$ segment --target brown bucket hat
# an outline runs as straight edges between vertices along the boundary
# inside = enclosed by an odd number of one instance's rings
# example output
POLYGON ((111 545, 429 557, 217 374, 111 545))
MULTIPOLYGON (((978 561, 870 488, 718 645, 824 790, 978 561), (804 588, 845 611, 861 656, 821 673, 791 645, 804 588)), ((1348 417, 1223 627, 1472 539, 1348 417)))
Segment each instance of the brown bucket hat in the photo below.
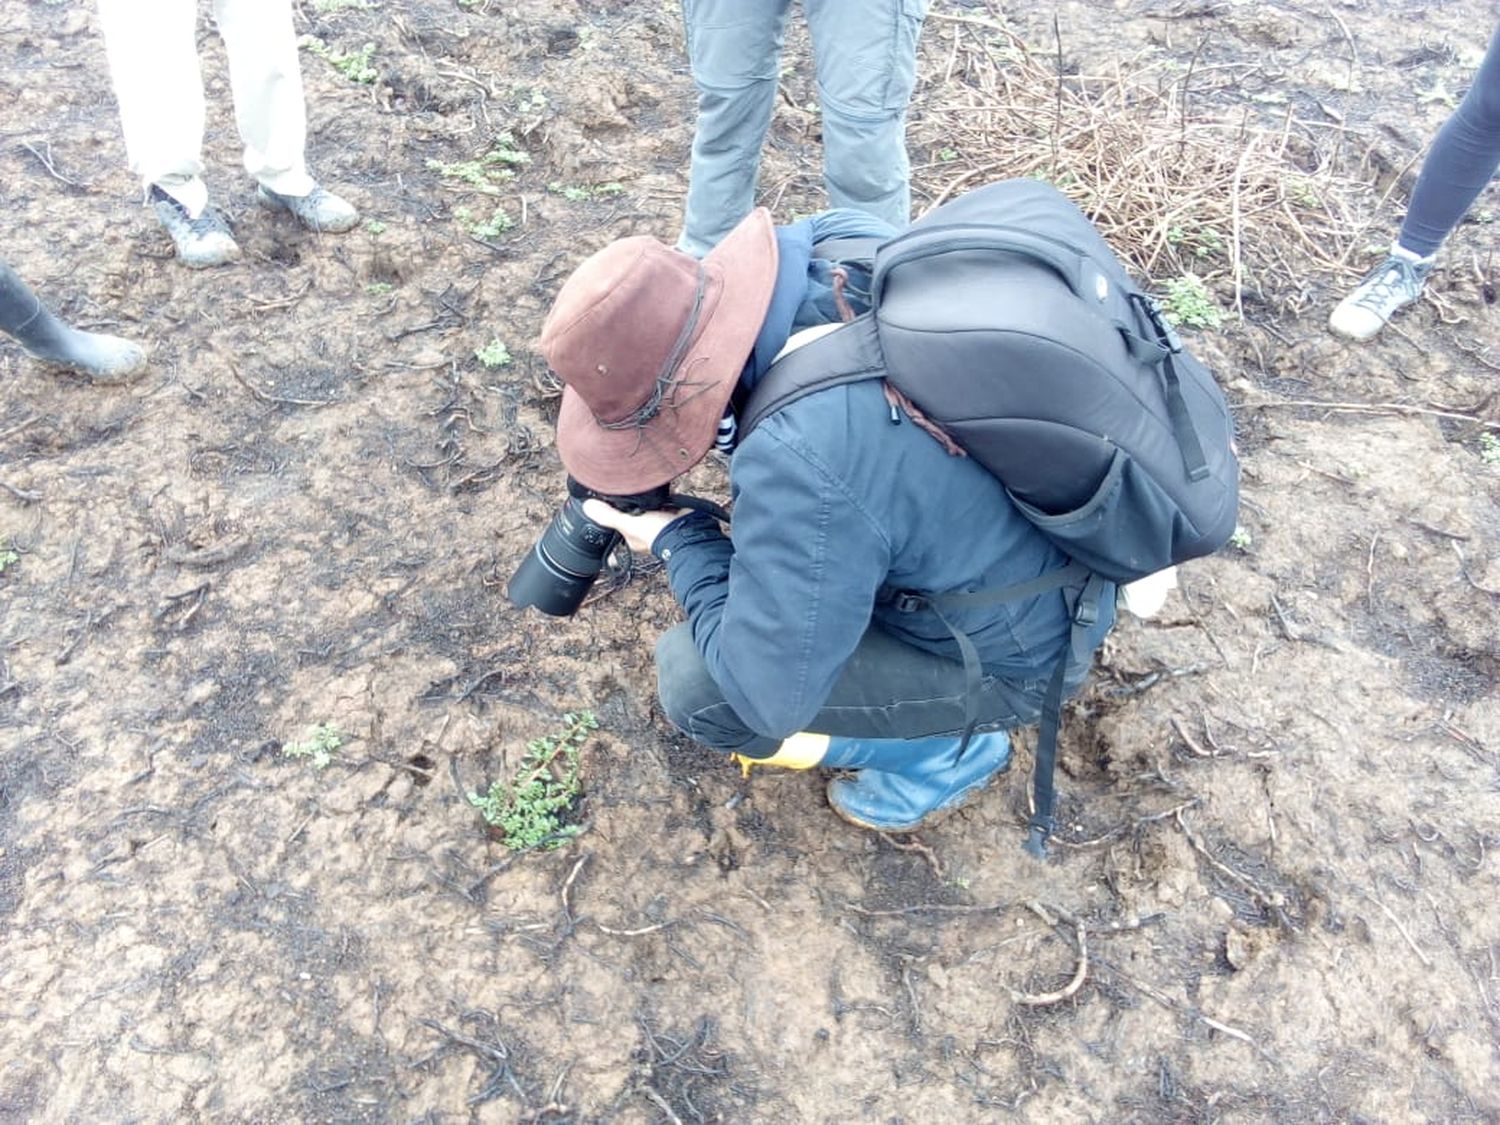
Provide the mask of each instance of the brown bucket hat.
POLYGON ((644 492, 669 482, 701 460, 712 446, 717 427, 762 324, 774 286, 779 254, 769 212, 757 207, 700 262, 647 235, 618 240, 589 257, 564 283, 544 324, 539 345, 549 365, 565 384, 557 429, 558 448, 568 474, 592 490, 617 496, 644 492))

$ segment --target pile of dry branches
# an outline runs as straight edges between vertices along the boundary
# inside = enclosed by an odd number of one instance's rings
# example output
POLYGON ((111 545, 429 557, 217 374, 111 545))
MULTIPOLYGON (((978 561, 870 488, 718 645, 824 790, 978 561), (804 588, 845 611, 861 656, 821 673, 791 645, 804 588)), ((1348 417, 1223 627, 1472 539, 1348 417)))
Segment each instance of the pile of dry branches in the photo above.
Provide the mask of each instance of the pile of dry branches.
POLYGON ((1240 315, 1248 303, 1296 314, 1306 303, 1310 280, 1347 273, 1356 252, 1370 239, 1369 217, 1375 209, 1368 186, 1337 172, 1350 163, 1342 129, 1300 119, 1290 107, 1277 107, 1274 120, 1246 100, 1211 97, 1226 81, 1225 67, 1153 57, 1117 62, 1109 74, 1068 73, 1060 33, 1046 57, 1028 45, 998 16, 932 14, 920 102, 910 140, 913 152, 930 154, 914 175, 936 205, 958 192, 1001 178, 1030 176, 1049 180, 1080 206, 1139 276, 1156 283, 1192 272, 1206 281, 1240 315))

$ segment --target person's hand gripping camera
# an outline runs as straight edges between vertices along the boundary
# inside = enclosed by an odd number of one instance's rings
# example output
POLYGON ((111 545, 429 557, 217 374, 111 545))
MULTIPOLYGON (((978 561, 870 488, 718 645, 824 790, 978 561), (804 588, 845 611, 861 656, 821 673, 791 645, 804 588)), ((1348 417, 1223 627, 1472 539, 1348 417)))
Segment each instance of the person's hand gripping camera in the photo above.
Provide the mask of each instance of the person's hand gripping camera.
POLYGON ((668 525, 686 513, 687 509, 673 507, 632 513, 620 510, 597 498, 591 498, 584 501, 582 508, 584 515, 594 523, 619 533, 629 548, 636 553, 650 553, 657 537, 668 525))

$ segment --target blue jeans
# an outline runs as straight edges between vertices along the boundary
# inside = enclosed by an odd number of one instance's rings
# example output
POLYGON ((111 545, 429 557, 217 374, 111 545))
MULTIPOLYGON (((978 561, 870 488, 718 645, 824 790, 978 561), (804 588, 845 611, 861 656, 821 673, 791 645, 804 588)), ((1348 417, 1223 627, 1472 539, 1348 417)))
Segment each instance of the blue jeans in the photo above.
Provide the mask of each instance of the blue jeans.
POLYGON ((1497 29, 1471 86, 1458 107, 1439 132, 1423 165, 1397 241, 1400 246, 1423 257, 1433 255, 1500 167, 1500 29, 1497 29))
MULTIPOLYGON (((822 117, 826 183, 830 207, 855 207, 902 229, 910 220, 909 166, 905 144, 905 113, 914 86, 916 48, 929 0, 803 0, 812 40, 822 117)), ((776 102, 779 62, 791 0, 683 0, 688 52, 699 100, 685 219, 678 248, 702 256, 752 209, 761 151, 776 102)))
MULTIPOLYGON (((900 642, 878 628, 871 628, 857 647, 829 697, 807 729, 836 736, 881 739, 910 739, 961 733, 965 723, 965 678, 962 664, 900 642)), ((782 740, 756 732, 743 723, 709 675, 695 645, 690 624, 680 624, 660 637, 656 650, 659 698, 665 715, 684 733, 710 748, 757 757, 771 757, 782 740)), ((986 675, 982 680, 978 729, 1009 728, 1034 722, 1039 717, 1051 668, 1040 669, 1035 680, 1017 681, 986 675)), ((1087 668, 1078 671, 1069 689, 1086 677, 1087 668)))

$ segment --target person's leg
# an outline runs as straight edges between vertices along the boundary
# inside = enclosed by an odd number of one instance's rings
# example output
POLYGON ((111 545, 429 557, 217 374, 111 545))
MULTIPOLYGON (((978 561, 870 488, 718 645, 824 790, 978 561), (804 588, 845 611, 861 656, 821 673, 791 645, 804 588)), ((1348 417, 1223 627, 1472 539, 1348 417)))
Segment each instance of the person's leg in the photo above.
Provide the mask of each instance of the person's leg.
POLYGON ((311 230, 336 232, 352 229, 359 216, 352 204, 318 186, 306 165, 306 107, 290 0, 214 0, 215 21, 226 46, 236 119, 244 146, 243 165, 258 184, 257 201, 268 209, 286 211, 311 230))
POLYGON ((1415 256, 1425 258, 1435 253, 1500 167, 1500 29, 1497 29, 1471 86, 1453 114, 1437 134, 1418 179, 1396 245, 1415 256))
POLYGON ((27 353, 34 358, 83 372, 99 382, 121 381, 137 373, 144 368, 145 353, 138 345, 118 337, 79 331, 68 326, 47 310, 35 294, 4 261, 0 259, 0 330, 16 339, 27 353))
POLYGON ((828 803, 846 821, 879 831, 912 831, 965 804, 1008 768, 1012 752, 1006 728, 1039 717, 1045 683, 1015 684, 985 676, 978 711, 978 729, 965 747, 960 736, 965 724, 966 682, 962 665, 903 644, 877 628, 867 632, 825 704, 803 732, 781 741, 761 735, 745 727, 706 672, 687 624, 665 633, 657 645, 659 694, 663 708, 674 724, 699 741, 730 753, 747 772, 757 764, 803 769, 819 766, 857 771, 828 782, 828 803))
POLYGON ((204 123, 203 89, 196 43, 196 0, 99 0, 99 12, 111 78, 120 110, 121 124, 131 171, 140 177, 148 191, 154 184, 182 204, 191 219, 203 214, 209 197, 202 178, 201 146, 204 123))
MULTIPOLYGON (((836 737, 876 740, 911 740, 960 734, 965 724, 966 684, 963 665, 905 644, 873 627, 860 642, 822 709, 808 725, 807 730, 836 737)), ((694 643, 689 625, 679 625, 660 637, 656 651, 659 697, 665 714, 680 730, 707 746, 753 759, 773 757, 781 743, 778 739, 759 734, 744 724, 710 677, 694 643)), ((979 715, 980 728, 1010 727, 1034 721, 1040 714, 1046 675, 1034 682, 1019 684, 984 676, 979 715)))
POLYGON ((761 150, 771 120, 777 88, 779 61, 790 0, 684 0, 683 7, 690 65, 698 93, 698 108, 683 229, 677 248, 698 256, 705 254, 752 209, 761 150))
POLYGON ((1497 29, 1471 86, 1463 100, 1438 133, 1425 160, 1400 231, 1390 253, 1331 313, 1328 326, 1335 333, 1357 341, 1372 338, 1396 312, 1417 300, 1422 292, 1439 248, 1500 167, 1500 33, 1497 29))
POLYGON ((804 0, 812 36, 822 110, 826 184, 831 206, 858 208, 902 229, 910 222, 909 164, 905 136, 906 111, 914 86, 917 45, 929 0, 804 0))
POLYGON ((215 22, 226 48, 236 121, 244 145, 243 166, 257 182, 283 195, 307 195, 315 185, 305 163, 306 110, 290 0, 213 0, 215 22))

